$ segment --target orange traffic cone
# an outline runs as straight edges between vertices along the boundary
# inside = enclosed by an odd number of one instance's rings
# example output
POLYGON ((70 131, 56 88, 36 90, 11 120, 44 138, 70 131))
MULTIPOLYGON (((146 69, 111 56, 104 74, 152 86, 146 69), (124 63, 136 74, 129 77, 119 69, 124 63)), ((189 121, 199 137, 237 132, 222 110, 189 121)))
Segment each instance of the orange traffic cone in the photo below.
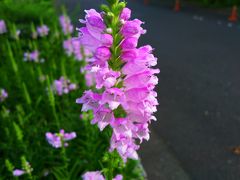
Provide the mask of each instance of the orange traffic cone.
POLYGON ((175 3, 174 10, 175 12, 179 12, 180 10, 180 0, 176 0, 175 3))
POLYGON ((228 20, 232 22, 236 22, 238 17, 237 10, 237 6, 235 6, 237 5, 233 6, 231 14, 228 19, 228 20))
POLYGON ((150 0, 144 0, 144 4, 147 5, 148 5, 150 0))

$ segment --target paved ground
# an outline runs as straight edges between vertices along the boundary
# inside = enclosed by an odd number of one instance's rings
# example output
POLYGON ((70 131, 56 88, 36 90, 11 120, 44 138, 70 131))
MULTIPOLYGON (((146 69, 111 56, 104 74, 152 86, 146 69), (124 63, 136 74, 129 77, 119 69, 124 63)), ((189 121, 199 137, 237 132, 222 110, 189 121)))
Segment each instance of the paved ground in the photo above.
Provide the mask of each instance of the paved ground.
MULTIPOLYGON (((176 13, 166 7, 156 6, 144 6, 141 2, 129 0, 129 6, 134 10, 134 17, 142 19, 146 22, 144 27, 149 31, 141 40, 142 45, 148 43, 155 47, 155 53, 159 58, 159 62, 158 66, 161 68, 160 83, 157 89, 159 94, 161 105, 157 114, 158 122, 152 124, 153 137, 149 142, 144 144, 144 147, 141 152, 144 166, 148 174, 149 180, 187 180, 188 178, 194 180, 240 180, 240 157, 231 153, 230 149, 235 146, 240 145, 240 38, 240 26, 236 25, 228 24, 225 20, 213 15, 199 11, 196 14, 192 11, 176 13)), ((81 11, 86 8, 96 7, 103 0, 68 0, 71 13, 77 2, 81 4, 79 11, 78 17, 80 17, 81 11)), ((72 13, 76 18, 76 13, 72 13)))

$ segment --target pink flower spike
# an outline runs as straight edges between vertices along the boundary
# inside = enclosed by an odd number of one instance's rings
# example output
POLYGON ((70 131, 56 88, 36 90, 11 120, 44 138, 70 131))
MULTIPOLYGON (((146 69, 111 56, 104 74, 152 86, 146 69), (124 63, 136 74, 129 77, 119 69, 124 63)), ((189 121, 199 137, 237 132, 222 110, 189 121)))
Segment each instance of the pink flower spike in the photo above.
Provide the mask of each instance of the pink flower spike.
MULTIPOLYGON (((129 20, 131 16, 131 10, 124 7, 118 18, 119 26, 113 27, 104 21, 105 16, 110 14, 100 13, 93 9, 87 10, 85 20, 81 20, 84 26, 79 29, 80 33, 78 39, 82 47, 90 52, 87 60, 87 64, 84 69, 87 83, 93 90, 86 91, 81 98, 77 99, 76 102, 82 104, 82 111, 92 110, 93 114, 92 124, 97 124, 101 132, 108 125, 112 130, 112 134, 109 151, 116 150, 122 158, 125 163, 128 158, 138 159, 137 151, 143 140, 149 140, 149 125, 151 121, 156 119, 152 114, 157 111, 156 105, 158 105, 157 94, 154 89, 158 83, 158 79, 156 75, 160 70, 151 68, 157 64, 157 58, 152 54, 153 48, 149 45, 144 46, 137 48, 139 36, 147 32, 141 27, 143 22, 137 19, 129 20), (117 47, 113 46, 113 37, 120 37, 117 47)), ((119 175, 112 180, 121 180, 123 177, 119 175)), ((94 180, 98 178, 93 177, 94 180)))
POLYGON ((73 31, 73 24, 72 26, 71 21, 69 17, 65 15, 61 15, 59 18, 59 21, 62 28, 62 30, 65 36, 66 35, 71 34, 73 31))

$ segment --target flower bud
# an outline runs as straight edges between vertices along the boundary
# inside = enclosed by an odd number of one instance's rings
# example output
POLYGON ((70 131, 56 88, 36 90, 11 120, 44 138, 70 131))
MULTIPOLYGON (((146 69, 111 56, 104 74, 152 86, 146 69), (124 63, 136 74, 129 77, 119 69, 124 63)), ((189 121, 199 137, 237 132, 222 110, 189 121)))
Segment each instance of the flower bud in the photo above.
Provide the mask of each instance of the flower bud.
POLYGON ((107 33, 111 34, 112 33, 112 29, 111 28, 107 28, 106 31, 107 33))
POLYGON ((136 47, 137 47, 138 42, 138 38, 132 37, 124 39, 122 43, 121 44, 122 49, 132 49, 136 47))
POLYGON ((130 61, 135 59, 137 57, 137 53, 136 50, 130 50, 128 51, 124 51, 121 56, 122 60, 126 61, 130 61))
POLYGON ((111 57, 111 53, 109 49, 106 47, 100 47, 96 49, 95 56, 96 58, 102 61, 106 61, 107 60, 111 57))
POLYGON ((104 45, 102 46, 111 47, 113 42, 113 37, 109 34, 103 34, 101 37, 101 41, 103 44, 104 45))
POLYGON ((118 2, 117 8, 121 10, 126 7, 126 3, 124 2, 120 2, 119 4, 118 2))
POLYGON ((108 12, 107 15, 109 17, 114 17, 114 14, 112 12, 108 12))
POLYGON ((138 21, 136 20, 132 20, 134 21, 128 21, 123 25, 122 30, 121 29, 123 35, 126 37, 130 37, 135 35, 139 33, 140 33, 141 29, 140 25, 142 24, 138 21))
POLYGON ((124 8, 121 13, 120 15, 120 19, 122 19, 126 21, 126 20, 130 19, 131 15, 131 10, 128 8, 124 8))

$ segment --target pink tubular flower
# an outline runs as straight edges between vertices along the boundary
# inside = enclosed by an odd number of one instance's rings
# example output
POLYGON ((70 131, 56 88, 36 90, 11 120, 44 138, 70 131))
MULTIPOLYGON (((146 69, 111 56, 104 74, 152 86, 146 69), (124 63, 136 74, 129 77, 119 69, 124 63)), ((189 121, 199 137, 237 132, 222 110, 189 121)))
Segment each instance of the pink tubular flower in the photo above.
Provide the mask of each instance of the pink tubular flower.
POLYGON ((13 176, 16 176, 17 177, 22 175, 26 173, 24 170, 19 169, 15 169, 13 172, 13 176))
MULTIPOLYGON (((81 98, 77 99, 77 103, 83 104, 82 111, 92 110, 94 117, 91 123, 97 125, 101 131, 107 126, 111 127, 113 131, 110 144, 110 151, 116 150, 125 162, 129 158, 138 159, 137 151, 143 140, 149 140, 149 125, 151 121, 156 119, 152 114, 157 111, 156 105, 158 105, 157 94, 154 89, 158 82, 157 75, 161 70, 151 68, 157 64, 157 58, 152 54, 153 48, 149 45, 144 46, 137 48, 139 36, 147 32, 140 26, 144 23, 138 19, 130 20, 131 10, 125 7, 120 14, 118 19, 121 26, 117 31, 123 39, 116 41, 119 43, 116 48, 116 42, 113 42, 112 37, 119 37, 118 34, 108 35, 104 33, 116 33, 116 30, 112 31, 110 26, 103 21, 104 13, 101 15, 92 9, 85 12, 87 13, 85 20, 81 20, 86 26, 79 29, 80 33, 79 41, 84 48, 89 50, 93 56, 89 60, 85 69, 92 74, 90 76, 95 78, 94 84, 99 93, 90 90, 85 92, 81 98)), ((123 178, 121 176, 117 176, 115 180, 123 178)))
MULTIPOLYGON (((100 171, 91 171, 87 172, 82 176, 83 180, 105 180, 104 176, 102 175, 100 171)), ((123 176, 119 174, 115 176, 112 180, 122 180, 123 178, 123 176)))
POLYGON ((98 94, 93 92, 90 89, 89 91, 85 91, 83 96, 82 97, 77 99, 76 102, 76 103, 81 104, 83 104, 82 109, 82 111, 94 110, 98 108, 100 105, 99 106, 99 102, 101 99, 101 95, 98 94))
POLYGON ((122 35, 126 38, 129 37, 139 37, 140 35, 145 33, 147 31, 143 30, 143 27, 142 29, 141 24, 143 24, 143 22, 137 19, 135 19, 131 21, 126 21, 121 30, 122 35))
POLYGON ((129 49, 131 50, 126 50, 122 52, 121 57, 124 62, 131 61, 132 61, 137 58, 138 52, 136 49, 129 49))
POLYGON ((138 41, 139 40, 135 37, 131 37, 124 39, 122 43, 121 42, 121 47, 124 49, 132 49, 136 47, 137 47, 138 41))
POLYGON ((94 54, 94 53, 97 48, 102 46, 109 47, 112 45, 113 38, 112 37, 110 34, 105 34, 104 31, 106 30, 106 26, 102 17, 100 13, 96 12, 96 10, 92 9, 84 11, 86 12, 85 20, 80 20, 81 23, 85 24, 85 27, 80 28, 79 31, 79 40, 84 48, 89 50, 90 51, 94 54))
POLYGON ((96 80, 95 73, 87 71, 85 74, 86 85, 89 87, 93 86, 93 84, 94 86, 96 82, 95 78, 96 80))
POLYGON ((8 94, 6 90, 5 89, 1 89, 0 94, 0 102, 3 102, 8 96, 8 94))
POLYGON ((103 99, 99 102, 102 104, 108 104, 109 108, 112 110, 116 109, 123 101, 124 103, 125 97, 124 93, 121 89, 115 88, 111 88, 109 89, 105 89, 107 90, 103 93, 102 98, 103 99))
POLYGON ((111 53, 109 49, 110 48, 104 47, 100 47, 96 49, 95 56, 98 60, 105 61, 106 61, 111 57, 111 53))
POLYGON ((37 31, 39 36, 42 37, 47 36, 49 32, 49 30, 48 26, 44 25, 37 27, 37 31))
POLYGON ((62 28, 62 30, 65 36, 66 35, 71 34, 73 31, 73 24, 72 26, 71 21, 69 17, 65 15, 61 15, 59 18, 59 21, 62 28))
POLYGON ((120 75, 120 73, 115 71, 113 71, 106 67, 107 68, 103 68, 99 69, 95 72, 96 74, 95 73, 96 79, 96 87, 97 89, 101 89, 102 87, 111 88, 116 83, 117 79, 120 75))
POLYGON ((102 34, 100 41, 101 41, 103 46, 107 47, 111 47, 111 46, 113 42, 113 37, 109 34, 102 34))
POLYGON ((113 117, 114 119, 112 111, 107 108, 101 107, 97 108, 99 109, 95 109, 94 114, 95 114, 94 118, 91 122, 92 124, 96 124, 97 123, 100 130, 102 131, 105 127, 111 123, 112 120, 113 122, 113 117))
POLYGON ((114 179, 113 177, 113 180, 122 180, 123 178, 123 176, 119 174, 120 175, 116 175, 114 179))
POLYGON ((131 15, 131 10, 128 8, 123 8, 123 9, 120 15, 120 19, 125 20, 126 21, 130 19, 131 15))
POLYGON ((65 133, 65 132, 62 128, 59 133, 53 133, 55 134, 48 132, 47 132, 45 136, 46 136, 46 138, 49 144, 53 146, 55 148, 59 148, 63 146, 64 145, 65 147, 68 146, 68 142, 67 144, 66 141, 69 141, 75 138, 76 138, 76 133, 74 132, 69 133, 65 133))
POLYGON ((105 179, 101 173, 100 171, 91 171, 87 172, 82 176, 83 180, 105 180, 105 179))
POLYGON ((7 32, 7 30, 6 25, 4 20, 0 20, 0 34, 3 34, 7 32))

